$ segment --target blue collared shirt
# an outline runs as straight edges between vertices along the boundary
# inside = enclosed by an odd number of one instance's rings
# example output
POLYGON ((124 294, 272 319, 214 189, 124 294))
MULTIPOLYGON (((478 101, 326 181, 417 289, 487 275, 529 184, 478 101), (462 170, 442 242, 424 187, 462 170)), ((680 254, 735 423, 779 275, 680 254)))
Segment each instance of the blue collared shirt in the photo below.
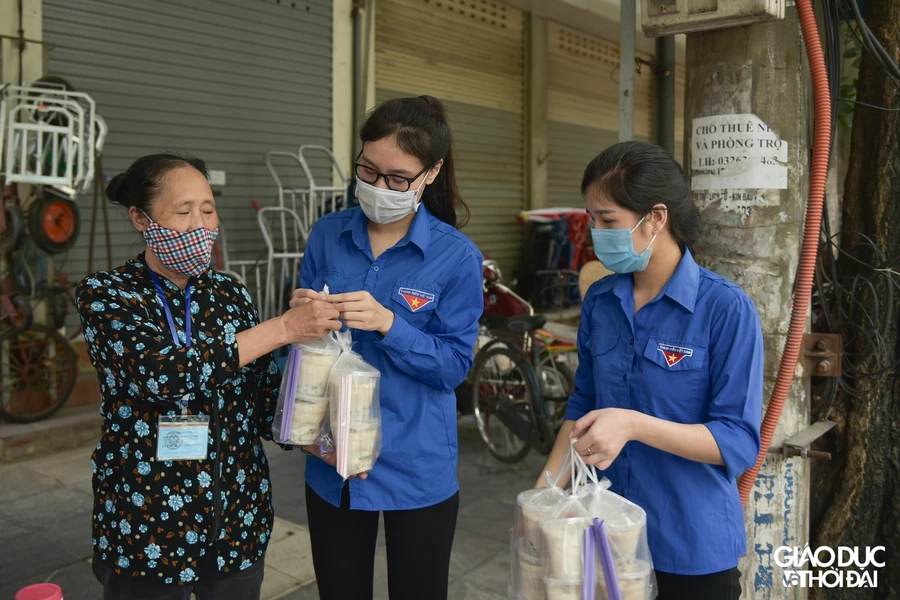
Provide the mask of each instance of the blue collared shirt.
POLYGON ((763 387, 763 340, 759 319, 753 303, 738 286, 696 264, 690 252, 686 250, 678 268, 659 295, 635 314, 632 275, 611 275, 592 285, 584 300, 578 338, 579 364, 575 378, 575 391, 570 398, 565 419, 578 420, 591 410, 614 407, 635 410, 670 422, 706 425, 718 444, 725 467, 690 461, 635 441, 628 442, 604 474, 612 483, 612 490, 640 505, 647 512, 649 545, 656 570, 683 575, 707 574, 734 568, 746 550, 746 533, 736 479, 755 463, 760 447, 760 428, 763 387))
MULTIPOLYGON (((462 382, 471 367, 483 305, 481 253, 465 235, 433 216, 422 204, 405 237, 374 260, 367 231, 368 220, 358 207, 324 216, 314 225, 301 269, 300 287, 321 291, 326 283, 331 294, 367 290, 377 301, 395 313, 394 323, 387 335, 353 329, 354 350, 381 372, 380 399, 382 419, 383 449, 367 479, 350 480, 351 508, 371 511, 416 509, 442 502, 458 491, 457 409, 454 388, 462 382)), ((339 507, 343 483, 335 468, 314 457, 307 457, 306 480, 313 490, 329 503, 339 507)))

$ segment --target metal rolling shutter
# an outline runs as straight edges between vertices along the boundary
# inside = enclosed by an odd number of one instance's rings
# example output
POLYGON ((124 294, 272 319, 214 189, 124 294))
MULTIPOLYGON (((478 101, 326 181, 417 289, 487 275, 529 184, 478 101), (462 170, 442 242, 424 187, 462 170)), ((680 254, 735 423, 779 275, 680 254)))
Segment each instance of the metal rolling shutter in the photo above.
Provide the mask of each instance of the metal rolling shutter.
MULTIPOLYGON (((584 169, 590 160, 604 149, 618 141, 618 76, 619 60, 617 44, 551 21, 548 25, 548 202, 550 206, 565 207, 580 207, 584 204, 580 192, 580 185, 584 169)), ((648 141, 653 139, 653 75, 649 66, 642 66, 635 75, 635 139, 648 141)), ((638 53, 639 57, 649 61, 652 57, 638 53)))
MULTIPOLYGON (((44 39, 56 45, 49 53, 47 74, 65 77, 77 90, 90 93, 110 128, 103 156, 105 176, 123 171, 136 157, 165 150, 202 157, 210 168, 227 171, 227 183, 217 204, 232 258, 256 258, 264 247, 250 202, 257 199, 263 206, 274 204, 275 186, 265 168, 264 153, 274 149, 296 151, 301 144, 331 145, 331 2, 327 0, 199 0, 189 3, 172 0, 111 2, 100 0, 45 0, 43 7, 44 39)), ((144 245, 122 210, 112 206, 111 219, 114 267, 134 256, 144 245)), ((62 266, 76 282, 86 274, 87 239, 92 197, 77 198, 83 219, 82 235, 62 266)), ((94 269, 106 268, 100 224, 98 228, 94 269)), ((323 178, 329 173, 319 165, 323 178)))
POLYGON ((462 196, 470 206, 472 217, 465 231, 484 253, 497 260, 505 273, 512 273, 518 261, 521 245, 521 227, 515 219, 524 206, 524 14, 519 10, 488 0, 379 0, 376 4, 376 84, 378 102, 393 97, 428 94, 443 101, 447 106, 457 160, 457 176, 462 196))

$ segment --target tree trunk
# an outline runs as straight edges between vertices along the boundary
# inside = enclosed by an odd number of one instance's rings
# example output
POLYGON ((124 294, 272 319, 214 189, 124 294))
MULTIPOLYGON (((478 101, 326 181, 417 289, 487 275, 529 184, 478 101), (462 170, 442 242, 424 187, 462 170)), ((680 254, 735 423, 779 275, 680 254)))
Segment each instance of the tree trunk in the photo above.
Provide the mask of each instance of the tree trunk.
MULTIPOLYGON (((838 423, 834 442, 835 462, 815 469, 828 472, 829 477, 817 477, 813 494, 833 499, 812 535, 811 546, 885 547, 886 567, 878 571, 878 589, 818 588, 811 595, 816 600, 843 600, 900 598, 900 409, 900 369, 893 369, 881 374, 848 378, 848 383, 860 390, 857 396, 841 395, 830 416, 838 423)), ((900 112, 885 112, 857 104, 854 115, 849 169, 845 185, 841 246, 846 252, 869 263, 875 258, 853 247, 861 238, 848 232, 854 231, 867 235, 893 263, 892 269, 900 270, 900 112)), ((873 324, 858 312, 842 327, 848 359, 852 359, 860 372, 871 373, 883 368, 882 358, 869 351, 878 331, 883 336, 887 359, 895 361, 900 353, 897 323, 900 310, 900 290, 889 291, 889 277, 844 257, 838 262, 843 282, 853 274, 865 275, 875 284, 872 289, 856 291, 860 303, 871 309, 877 301, 882 312, 873 324)), ((858 83, 858 101, 878 106, 900 107, 900 93, 887 74, 868 53, 862 60, 858 83)), ((869 0, 866 20, 873 32, 896 61, 900 62, 900 12, 897 0, 869 0)))

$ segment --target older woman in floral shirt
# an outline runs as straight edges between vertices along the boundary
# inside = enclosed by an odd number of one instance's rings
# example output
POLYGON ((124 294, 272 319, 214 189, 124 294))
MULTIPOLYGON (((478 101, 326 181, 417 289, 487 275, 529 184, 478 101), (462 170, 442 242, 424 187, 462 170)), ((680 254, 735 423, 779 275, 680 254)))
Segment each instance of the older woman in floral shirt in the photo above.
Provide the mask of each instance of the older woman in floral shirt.
POLYGON ((90 358, 100 377, 103 421, 102 438, 92 458, 95 504, 93 514, 94 571, 104 588, 104 599, 189 599, 194 592, 201 599, 259 598, 265 550, 274 524, 268 468, 260 437, 269 439, 279 377, 270 353, 284 344, 317 339, 340 326, 338 311, 325 302, 313 301, 262 324, 243 284, 208 268, 218 225, 215 203, 202 160, 155 154, 140 159, 110 182, 106 193, 111 202, 127 207, 134 227, 146 238, 147 250, 120 268, 91 275, 79 284, 77 298, 90 358))

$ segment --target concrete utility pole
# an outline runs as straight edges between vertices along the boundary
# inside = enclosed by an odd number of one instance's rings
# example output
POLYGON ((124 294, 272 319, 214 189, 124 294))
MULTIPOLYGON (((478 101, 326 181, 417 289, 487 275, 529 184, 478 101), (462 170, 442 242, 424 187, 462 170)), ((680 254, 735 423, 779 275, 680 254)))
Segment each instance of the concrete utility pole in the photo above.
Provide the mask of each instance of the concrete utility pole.
MULTIPOLYGON (((699 262, 739 284, 753 298, 760 315, 766 343, 766 403, 770 395, 788 328, 808 189, 809 74, 795 8, 789 7, 784 21, 688 35, 687 48, 687 94, 685 112, 685 163, 690 166, 695 203, 701 208, 703 225, 697 251, 699 262)), ((807 598, 805 588, 785 587, 781 568, 773 560, 773 552, 780 546, 802 546, 808 539, 809 464, 804 460, 771 455, 766 459, 746 509, 748 552, 741 564, 743 597, 758 600, 807 598)), ((784 440, 807 427, 810 408, 808 375, 798 372, 771 448, 780 449, 784 440)))
POLYGON ((621 0, 620 11, 620 41, 619 48, 620 52, 619 85, 619 142, 628 141, 634 139, 634 88, 635 74, 636 0, 621 0))

